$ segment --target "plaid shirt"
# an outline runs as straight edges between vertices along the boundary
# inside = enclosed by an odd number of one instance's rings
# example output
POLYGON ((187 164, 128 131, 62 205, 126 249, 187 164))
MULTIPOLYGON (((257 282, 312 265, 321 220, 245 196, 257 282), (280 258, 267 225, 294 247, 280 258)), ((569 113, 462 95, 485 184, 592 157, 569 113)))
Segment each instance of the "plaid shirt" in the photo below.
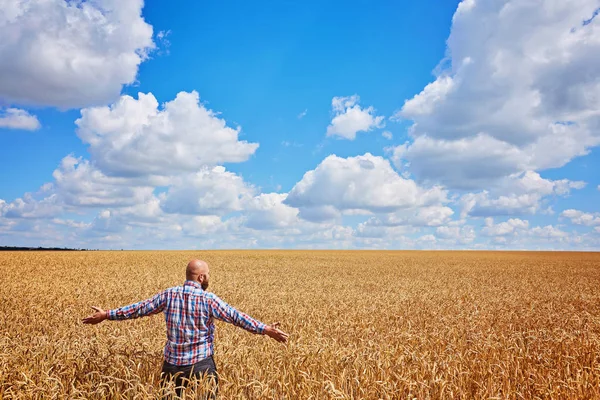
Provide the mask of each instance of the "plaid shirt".
POLYGON ((265 328, 264 324, 237 310, 212 293, 203 290, 198 282, 186 280, 183 286, 169 288, 149 299, 113 310, 108 310, 108 320, 119 320, 132 319, 164 312, 167 331, 167 340, 164 352, 165 362, 176 365, 189 365, 197 362, 212 355, 214 351, 213 343, 215 326, 213 320, 215 318, 235 325, 255 334, 263 334, 265 328))

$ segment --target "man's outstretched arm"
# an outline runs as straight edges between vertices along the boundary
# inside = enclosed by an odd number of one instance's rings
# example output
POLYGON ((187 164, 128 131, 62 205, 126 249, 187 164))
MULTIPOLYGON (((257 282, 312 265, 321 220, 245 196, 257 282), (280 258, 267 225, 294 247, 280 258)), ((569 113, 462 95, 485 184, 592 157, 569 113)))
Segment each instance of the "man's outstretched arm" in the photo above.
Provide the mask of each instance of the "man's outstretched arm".
POLYGON ((149 299, 145 300, 126 306, 111 310, 104 310, 98 307, 91 306, 95 311, 95 313, 81 320, 85 324, 97 324, 107 319, 114 320, 118 320, 133 319, 158 313, 164 309, 166 304, 166 293, 162 292, 149 299))
POLYGON ((214 317, 225 322, 227 322, 242 328, 250 332, 258 334, 265 334, 274 339, 285 344, 288 338, 288 334, 278 329, 279 323, 267 325, 253 318, 248 315, 237 310, 219 298, 218 296, 214 295, 211 299, 210 304, 211 312, 214 317))

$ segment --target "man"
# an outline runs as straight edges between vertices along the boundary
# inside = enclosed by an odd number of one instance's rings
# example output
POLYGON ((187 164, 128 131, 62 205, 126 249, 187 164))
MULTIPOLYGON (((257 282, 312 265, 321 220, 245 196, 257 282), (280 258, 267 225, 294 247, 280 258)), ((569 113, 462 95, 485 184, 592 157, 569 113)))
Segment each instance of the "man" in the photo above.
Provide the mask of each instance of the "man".
POLYGON ((288 334, 278 329, 278 323, 267 325, 235 309, 212 293, 206 291, 209 284, 209 268, 207 263, 201 260, 191 260, 187 266, 184 285, 167 289, 149 299, 113 310, 104 310, 94 306, 95 313, 83 319, 83 324, 97 324, 107 319, 112 320, 132 319, 164 312, 166 322, 167 334, 162 371, 163 383, 175 377, 178 397, 183 389, 182 385, 187 383, 187 378, 193 377, 200 378, 204 373, 215 382, 214 397, 218 386, 218 376, 213 358, 214 318, 233 324, 255 334, 264 334, 284 344, 288 338, 288 334))

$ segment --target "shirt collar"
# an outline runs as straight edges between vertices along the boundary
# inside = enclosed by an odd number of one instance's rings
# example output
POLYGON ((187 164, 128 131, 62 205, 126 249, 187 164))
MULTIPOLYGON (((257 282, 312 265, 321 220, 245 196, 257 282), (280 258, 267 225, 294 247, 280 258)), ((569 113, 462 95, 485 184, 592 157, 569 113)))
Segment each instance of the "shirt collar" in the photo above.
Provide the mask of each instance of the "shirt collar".
POLYGON ((195 287, 203 290, 201 284, 199 282, 188 280, 187 279, 184 283, 184 285, 194 286, 195 287))

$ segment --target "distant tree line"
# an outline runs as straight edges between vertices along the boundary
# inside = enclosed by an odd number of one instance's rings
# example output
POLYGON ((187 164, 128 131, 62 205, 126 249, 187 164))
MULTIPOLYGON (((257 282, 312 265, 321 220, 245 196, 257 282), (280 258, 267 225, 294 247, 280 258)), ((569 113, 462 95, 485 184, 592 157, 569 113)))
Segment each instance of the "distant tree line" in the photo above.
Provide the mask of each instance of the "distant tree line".
POLYGON ((45 247, 28 247, 8 246, 0 246, 0 251, 88 251, 88 249, 75 249, 71 248, 45 247))

